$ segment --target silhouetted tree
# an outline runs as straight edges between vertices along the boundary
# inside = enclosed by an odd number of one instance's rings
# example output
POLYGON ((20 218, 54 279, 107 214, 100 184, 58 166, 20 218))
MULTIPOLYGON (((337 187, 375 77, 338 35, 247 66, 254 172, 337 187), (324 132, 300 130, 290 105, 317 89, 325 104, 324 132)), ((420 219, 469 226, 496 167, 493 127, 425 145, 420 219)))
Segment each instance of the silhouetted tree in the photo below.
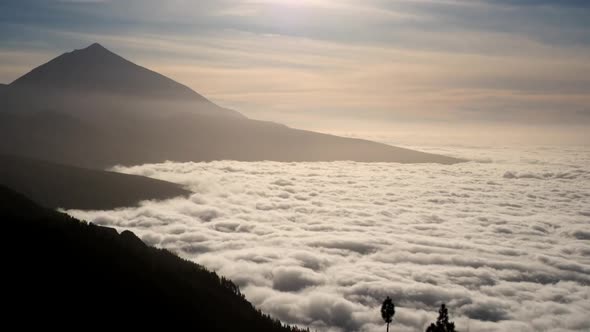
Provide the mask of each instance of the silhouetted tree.
POLYGON ((454 322, 449 322, 448 311, 445 305, 446 304, 442 304, 439 311, 439 315, 436 323, 432 323, 427 329, 426 332, 456 332, 454 322))
POLYGON ((384 301, 381 308, 381 314, 383 319, 387 324, 387 332, 389 332, 389 325, 392 321, 393 317, 395 313, 395 306, 392 301, 392 299, 388 296, 384 301))

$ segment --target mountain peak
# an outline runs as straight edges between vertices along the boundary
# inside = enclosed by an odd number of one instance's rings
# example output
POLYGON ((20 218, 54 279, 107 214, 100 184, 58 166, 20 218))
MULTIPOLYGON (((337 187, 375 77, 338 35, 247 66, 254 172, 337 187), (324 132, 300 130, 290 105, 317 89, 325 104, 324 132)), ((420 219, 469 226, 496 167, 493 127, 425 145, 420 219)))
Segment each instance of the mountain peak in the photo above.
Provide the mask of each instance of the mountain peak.
POLYGON ((65 53, 38 67, 11 83, 12 87, 22 87, 45 90, 58 90, 64 92, 103 94, 112 94, 126 96, 188 100, 193 100, 210 103, 207 99, 185 86, 153 71, 135 64, 112 52, 98 43, 94 43, 84 48, 65 53))
POLYGON ((106 48, 105 48, 100 44, 95 42, 95 43, 92 44, 85 48, 86 50, 99 49, 104 49, 106 50, 106 48))
POLYGON ((115 55, 117 55, 98 43, 93 43, 85 48, 74 51, 70 53, 95 53, 93 54, 99 53, 115 55))

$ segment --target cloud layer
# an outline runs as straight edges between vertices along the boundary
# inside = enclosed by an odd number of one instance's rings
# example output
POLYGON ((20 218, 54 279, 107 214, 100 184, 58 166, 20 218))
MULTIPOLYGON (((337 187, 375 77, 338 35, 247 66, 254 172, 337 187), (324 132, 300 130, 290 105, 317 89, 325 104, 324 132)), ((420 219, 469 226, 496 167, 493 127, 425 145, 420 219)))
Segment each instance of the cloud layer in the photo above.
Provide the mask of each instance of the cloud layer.
POLYGON ((321 163, 249 163, 226 161, 207 163, 162 163, 115 169, 121 172, 144 175, 181 183, 195 192, 191 197, 160 202, 144 202, 140 207, 110 211, 67 211, 76 216, 102 225, 132 230, 148 243, 168 249, 217 271, 237 282, 250 301, 263 310, 285 321, 323 331, 381 331, 383 327, 378 309, 382 300, 389 294, 398 307, 394 322, 395 331, 420 331, 436 318, 436 308, 443 302, 447 303, 460 330, 485 331, 561 331, 590 329, 590 232, 590 152, 586 149, 560 149, 542 148, 520 151, 507 149, 485 150, 447 148, 437 150, 465 157, 473 157, 480 161, 450 166, 429 165, 371 164, 347 162, 321 163))

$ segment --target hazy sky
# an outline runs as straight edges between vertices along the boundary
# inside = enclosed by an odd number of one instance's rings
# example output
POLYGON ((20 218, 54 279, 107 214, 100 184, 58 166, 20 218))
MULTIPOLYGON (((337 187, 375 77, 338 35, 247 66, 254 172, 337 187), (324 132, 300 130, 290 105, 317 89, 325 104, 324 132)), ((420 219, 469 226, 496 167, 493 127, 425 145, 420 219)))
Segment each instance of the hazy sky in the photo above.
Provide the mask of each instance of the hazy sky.
POLYGON ((0 82, 8 83, 37 65, 67 51, 97 42, 135 62, 160 72, 191 87, 221 105, 237 109, 251 117, 282 122, 296 127, 341 132, 399 133, 404 130, 413 133, 430 128, 434 136, 447 136, 459 129, 478 134, 491 129, 490 137, 497 137, 499 133, 529 133, 542 137, 573 135, 578 142, 586 140, 585 130, 590 127, 590 2, 583 0, 400 0, 234 0, 170 1, 142 0, 82 1, 19 0, 0 2, 0 82))

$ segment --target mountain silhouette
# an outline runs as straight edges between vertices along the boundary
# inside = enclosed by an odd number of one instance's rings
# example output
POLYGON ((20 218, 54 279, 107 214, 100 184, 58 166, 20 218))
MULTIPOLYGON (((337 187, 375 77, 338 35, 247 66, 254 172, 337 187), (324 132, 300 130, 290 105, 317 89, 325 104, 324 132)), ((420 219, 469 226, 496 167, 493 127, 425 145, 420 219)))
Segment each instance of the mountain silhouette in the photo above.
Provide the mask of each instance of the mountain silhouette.
POLYGON ((79 92, 98 92, 125 95, 148 96, 181 99, 190 99, 210 103, 207 99, 185 86, 157 73, 136 65, 96 43, 84 49, 78 50, 63 54, 45 64, 38 67, 10 84, 11 88, 58 89, 68 89, 79 92))
POLYGON ((62 165, 20 157, 0 155, 0 184, 23 194, 42 206, 49 208, 81 209, 102 210, 134 205, 143 200, 165 199, 183 195, 189 195, 189 191, 181 189, 179 185, 145 177, 62 165))
POLYGON ((366 162, 435 163, 451 164, 462 161, 454 158, 415 151, 358 139, 345 138, 295 129, 275 123, 249 119, 237 112, 218 106, 187 87, 164 76, 137 65, 115 54, 98 44, 93 44, 87 48, 66 53, 38 67, 1 89, 0 98, 0 153, 22 155, 45 160, 91 168, 102 168, 118 164, 137 164, 169 160, 182 161, 238 160, 245 161, 324 161, 347 160, 366 162))
MULTIPOLYGON (((86 48, 65 53, 38 67, 14 81, 6 88, 8 96, 4 107, 15 107, 28 110, 58 109, 64 111, 71 111, 77 114, 96 105, 99 111, 107 111, 114 106, 149 109, 153 102, 183 105, 196 111, 236 116, 241 116, 240 113, 219 107, 191 89, 160 74, 135 64, 106 49, 102 45, 95 43, 86 48), (30 100, 31 95, 35 95, 35 100, 30 100), (142 101, 144 105, 137 105, 142 101)), ((160 106, 160 110, 166 108, 160 106)))
POLYGON ((2 301, 4 305, 4 323, 24 329, 43 324, 45 329, 72 330, 83 330, 85 326, 108 330, 123 328, 137 330, 245 331, 296 332, 304 330, 288 327, 256 310, 245 298, 234 283, 201 266, 180 258, 166 250, 149 247, 130 231, 124 231, 119 234, 116 230, 79 221, 67 215, 41 207, 22 195, 0 185, 0 220, 6 235, 2 259, 3 265, 2 301))

